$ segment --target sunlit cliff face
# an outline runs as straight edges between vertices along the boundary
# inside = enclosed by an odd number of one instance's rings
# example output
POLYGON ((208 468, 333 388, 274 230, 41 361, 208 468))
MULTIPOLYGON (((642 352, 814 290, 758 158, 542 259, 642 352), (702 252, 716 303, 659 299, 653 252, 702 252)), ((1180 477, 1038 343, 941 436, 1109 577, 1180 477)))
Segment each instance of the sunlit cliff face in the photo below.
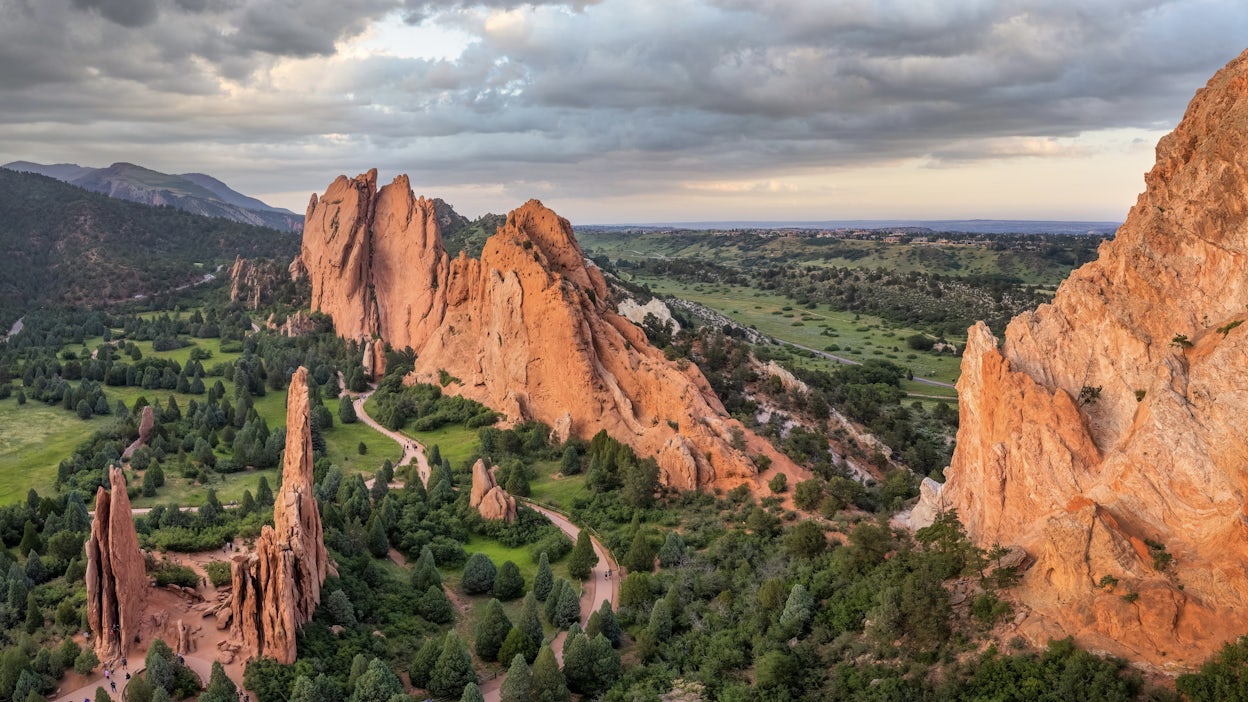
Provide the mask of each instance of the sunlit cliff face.
POLYGON ((1248 448, 1240 427, 1248 402, 1248 332, 1248 230, 1248 57, 1245 53, 1222 70, 1195 97, 1179 127, 1160 142, 1146 188, 1114 240, 1102 246, 1099 259, 1072 273, 1050 304, 1012 320, 1001 345, 982 324, 970 330, 959 383, 960 429, 941 500, 959 513, 969 533, 982 544, 1020 544, 1037 559, 1016 593, 1031 613, 1019 629, 1038 642, 1074 634, 1079 644, 1163 667, 1191 665, 1208 657, 1225 641, 1248 631, 1248 588, 1243 469, 1248 448))

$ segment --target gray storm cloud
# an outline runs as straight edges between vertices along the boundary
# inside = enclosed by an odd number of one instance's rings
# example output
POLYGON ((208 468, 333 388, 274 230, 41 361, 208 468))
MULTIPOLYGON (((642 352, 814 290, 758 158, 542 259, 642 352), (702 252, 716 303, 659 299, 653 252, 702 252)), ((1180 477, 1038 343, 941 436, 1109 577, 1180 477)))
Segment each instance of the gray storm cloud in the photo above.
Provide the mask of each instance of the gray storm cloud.
POLYGON ((828 2, 824 0, 606 0, 578 3, 285 0, 0 0, 0 154, 35 160, 127 160, 179 170, 211 170, 254 190, 316 189, 333 173, 370 166, 426 172, 428 182, 537 186, 580 195, 668 190, 697 177, 754 179, 822 167, 850 168, 912 158, 966 164, 977 160, 1071 155, 1053 141, 1105 129, 1159 129, 1174 123, 1194 89, 1243 48, 1248 7, 1236 2, 1121 0, 1095 3, 1046 0, 828 2), (442 28, 470 38, 462 54, 449 60, 359 55, 348 48, 380 20, 442 28), (261 180, 281 177, 290 183, 259 186, 261 180))

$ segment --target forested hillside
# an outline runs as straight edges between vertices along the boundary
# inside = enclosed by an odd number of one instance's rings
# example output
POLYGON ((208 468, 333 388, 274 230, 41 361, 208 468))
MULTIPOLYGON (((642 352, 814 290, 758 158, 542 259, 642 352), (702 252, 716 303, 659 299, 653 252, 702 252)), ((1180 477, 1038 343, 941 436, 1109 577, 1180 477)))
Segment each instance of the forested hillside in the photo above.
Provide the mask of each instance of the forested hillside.
POLYGON ((39 175, 0 170, 0 325, 5 327, 31 307, 49 304, 97 304, 170 289, 198 280, 235 256, 292 258, 299 248, 299 235, 225 220, 194 215, 171 208, 146 206, 115 200, 39 175))

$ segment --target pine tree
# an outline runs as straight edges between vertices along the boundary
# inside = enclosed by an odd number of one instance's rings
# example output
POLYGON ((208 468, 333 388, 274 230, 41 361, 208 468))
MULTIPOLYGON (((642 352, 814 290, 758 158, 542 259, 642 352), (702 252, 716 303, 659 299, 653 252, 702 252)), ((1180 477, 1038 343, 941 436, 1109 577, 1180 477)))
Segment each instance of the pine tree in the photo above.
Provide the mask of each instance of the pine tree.
POLYGON ((600 633, 604 635, 613 647, 618 647, 622 642, 622 630, 609 601, 604 599, 600 608, 591 615, 586 627, 586 635, 591 639, 600 633))
POLYGON ((500 568, 494 582, 493 591, 494 596, 503 601, 509 601, 519 598, 524 594, 524 580, 517 565, 511 561, 505 561, 500 568))
POLYGON ((418 592, 423 592, 434 586, 441 586, 442 579, 436 565, 434 556, 430 547, 426 545, 422 549, 411 575, 411 586, 418 592))
POLYGON ((471 658, 455 632, 451 631, 447 635, 440 654, 431 672, 427 689, 437 697, 451 697, 458 696, 469 682, 476 682, 476 676, 472 669, 471 658))
POLYGON ((591 686, 586 692, 590 694, 597 693, 610 687, 618 677, 621 671, 621 663, 620 656, 606 636, 599 634, 591 639, 589 643, 590 657, 592 661, 591 686))
POLYGON ((26 633, 32 634, 42 628, 44 623, 44 619, 33 592, 27 594, 25 626, 26 633))
POLYGON ((199 702, 237 702, 238 692, 236 685, 226 674, 222 665, 219 661, 214 661, 212 665, 209 682, 205 690, 199 697, 199 702))
POLYGON ((374 658, 368 664, 364 673, 359 676, 355 683, 353 691, 349 698, 349 702, 386 702, 396 695, 403 694, 402 682, 392 670, 388 664, 379 659, 374 658))
POLYGON ((375 516, 369 521, 368 536, 368 548, 374 557, 383 558, 388 555, 390 547, 385 528, 381 519, 375 516))
POLYGON ((794 585, 789 594, 778 624, 781 636, 787 639, 801 634, 809 623, 814 611, 815 600, 803 584, 799 583, 794 585))
POLYGON ((553 574, 547 554, 544 550, 540 555, 539 560, 538 568, 533 581, 532 591, 535 595, 537 600, 544 602, 550 593, 553 586, 554 580, 553 574))
POLYGON ((567 581, 562 578, 556 578, 551 590, 545 602, 544 611, 547 621, 553 625, 555 619, 560 598, 562 594, 563 588, 568 586, 567 581))
POLYGON ((344 395, 339 398, 339 404, 338 411, 339 419, 342 424, 351 424, 358 422, 358 417, 353 404, 352 397, 344 395))
POLYGON ((274 503, 274 496, 266 477, 262 475, 259 480, 256 496, 256 501, 259 506, 272 506, 274 503))
POLYGON ((413 658, 408 671, 412 684, 416 687, 423 688, 428 688, 431 672, 436 663, 442 648, 441 643, 434 637, 430 636, 424 642, 413 658))
POLYGON ((516 654, 513 658, 505 679, 500 688, 500 702, 530 702, 532 695, 532 673, 523 655, 516 654))
POLYGON ((582 468, 579 454, 574 446, 569 445, 565 449, 561 461, 561 474, 565 476, 572 476, 580 473, 582 468))
POLYGON ((565 584, 560 595, 552 624, 557 627, 564 628, 579 622, 581 613, 580 608, 580 598, 577 592, 570 584, 565 584))
POLYGON ((676 567, 684 562, 686 553, 686 545, 683 539, 678 532, 673 531, 668 533, 663 544, 658 553, 659 562, 661 567, 666 568, 676 567))
POLYGON ((673 624, 671 610, 669 605, 666 600, 658 600, 652 609, 648 624, 647 631, 651 638, 656 641, 661 641, 667 639, 672 634, 673 624))
POLYGON ((593 548, 587 529, 581 529, 578 534, 577 541, 568 562, 568 568, 569 576, 578 580, 583 581, 589 578, 599 559, 593 548))
POLYGON ((22 538, 18 546, 19 553, 30 553, 32 550, 37 551, 43 548, 36 526, 31 520, 26 520, 22 538))
POLYGON ((512 624, 498 599, 492 599, 488 604, 483 615, 479 620, 474 630, 474 649, 478 657, 486 661, 493 661, 498 660, 499 650, 512 628, 512 624))
POLYGON ((569 688, 572 692, 585 693, 592 687, 592 662, 588 640, 582 632, 569 633, 565 641, 563 652, 563 671, 569 688))
POLYGON ((454 610, 442 587, 438 585, 431 585, 417 604, 418 614, 427 620, 436 624, 448 624, 454 619, 454 610))
POLYGON ((570 702, 570 695, 564 675, 560 670, 554 652, 548 647, 543 647, 539 653, 533 667, 532 676, 532 702, 570 702))
POLYGON ((464 568, 461 581, 461 585, 465 593, 471 595, 483 594, 492 590, 497 573, 497 568, 486 554, 478 552, 470 556, 464 568))
POLYGON ((524 599, 518 626, 530 639, 533 643, 533 655, 536 656, 536 647, 540 646, 544 638, 544 631, 538 614, 537 601, 531 591, 524 599))
POLYGON ((517 626, 513 626, 500 647, 497 656, 499 662, 518 655, 527 660, 534 659, 539 648, 540 644, 534 642, 530 636, 517 626))
POLYGON ((624 557, 622 564, 629 572, 650 573, 654 568, 654 553, 648 540, 642 530, 638 529, 635 534, 629 548, 624 557))
POLYGON ((464 689, 462 696, 461 694, 460 702, 485 702, 484 697, 478 685, 474 682, 470 682, 464 689))

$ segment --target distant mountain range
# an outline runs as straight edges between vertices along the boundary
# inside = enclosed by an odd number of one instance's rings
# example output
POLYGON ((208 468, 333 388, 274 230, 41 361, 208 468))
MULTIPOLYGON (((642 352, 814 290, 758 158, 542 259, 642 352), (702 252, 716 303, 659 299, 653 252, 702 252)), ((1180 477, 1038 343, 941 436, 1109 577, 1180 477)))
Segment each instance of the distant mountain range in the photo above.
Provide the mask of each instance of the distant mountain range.
POLYGON ((285 209, 273 207, 257 199, 241 194, 209 175, 194 173, 170 175, 125 162, 115 163, 106 168, 93 168, 70 164, 56 164, 46 165, 23 161, 16 161, 1 166, 6 169, 43 175, 118 199, 144 204, 169 206, 199 215, 225 218, 238 222, 288 231, 302 231, 304 217, 285 209))
POLYGON ((826 230, 849 229, 887 229, 891 228, 924 229, 936 232, 960 232, 980 234, 1112 234, 1120 226, 1121 222, 1101 221, 1018 220, 978 219, 956 220, 879 220, 772 221, 716 221, 660 222, 595 226, 600 229, 619 227, 706 230, 750 229, 813 229, 826 230))
POLYGON ((113 199, 42 175, 0 169, 0 330, 29 310, 44 305, 97 305, 176 289, 198 280, 241 255, 246 258, 267 257, 286 263, 299 251, 301 235, 219 218, 210 218, 167 207, 155 207, 113 199))

